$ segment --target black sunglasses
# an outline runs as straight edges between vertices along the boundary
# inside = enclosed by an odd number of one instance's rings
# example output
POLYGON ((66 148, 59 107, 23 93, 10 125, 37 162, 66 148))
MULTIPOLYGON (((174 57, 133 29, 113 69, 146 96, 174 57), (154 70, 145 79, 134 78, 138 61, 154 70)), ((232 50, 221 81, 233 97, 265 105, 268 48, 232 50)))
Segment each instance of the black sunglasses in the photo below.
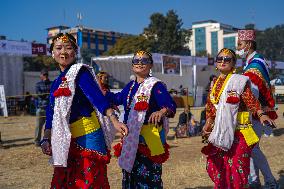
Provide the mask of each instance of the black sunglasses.
POLYGON ((150 58, 135 58, 132 60, 132 64, 135 64, 133 65, 141 63, 142 64, 152 64, 152 62, 150 58))
POLYGON ((216 62, 219 63, 223 62, 225 63, 229 63, 233 60, 232 59, 231 57, 223 56, 219 56, 217 57, 216 58, 216 62))

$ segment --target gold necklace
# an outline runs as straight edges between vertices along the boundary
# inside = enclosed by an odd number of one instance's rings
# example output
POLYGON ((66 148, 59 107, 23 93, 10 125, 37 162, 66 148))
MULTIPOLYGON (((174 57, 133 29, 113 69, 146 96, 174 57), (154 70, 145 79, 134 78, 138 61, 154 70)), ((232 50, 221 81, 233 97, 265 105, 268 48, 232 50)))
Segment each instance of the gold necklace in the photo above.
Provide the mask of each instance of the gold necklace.
POLYGON ((210 101, 214 104, 218 104, 218 103, 220 99, 220 97, 228 81, 232 75, 232 73, 229 73, 226 77, 226 78, 223 84, 221 89, 218 94, 217 98, 215 99, 217 84, 220 81, 221 77, 220 75, 214 84, 212 90, 210 94, 210 101))

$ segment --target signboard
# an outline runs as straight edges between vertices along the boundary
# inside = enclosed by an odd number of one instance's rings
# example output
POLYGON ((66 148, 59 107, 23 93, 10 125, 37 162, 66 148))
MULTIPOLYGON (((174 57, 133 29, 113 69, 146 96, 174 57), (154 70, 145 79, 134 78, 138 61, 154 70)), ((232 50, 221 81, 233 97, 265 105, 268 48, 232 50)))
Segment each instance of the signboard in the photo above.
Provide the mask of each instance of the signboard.
POLYGON ((207 66, 208 64, 208 58, 206 57, 195 57, 195 64, 199 66, 202 65, 203 66, 207 66))
POLYGON ((45 44, 40 44, 32 43, 32 54, 35 55, 46 55, 47 49, 45 44))
POLYGON ((16 41, 0 40, 0 54, 3 53, 9 54, 22 55, 31 55, 32 53, 32 47, 31 43, 27 42, 16 41))
POLYGON ((153 53, 152 55, 153 61, 154 63, 158 63, 161 64, 162 62, 162 55, 157 53, 153 53))
POLYGON ((179 57, 169 56, 164 56, 162 57, 163 61, 162 72, 164 74, 175 74, 182 75, 181 68, 181 62, 179 57))
POLYGON ((4 89, 4 85, 0 85, 0 115, 4 115, 4 117, 8 117, 8 113, 7 108, 6 99, 4 89))
POLYGON ((180 56, 182 66, 183 65, 190 65, 191 67, 193 60, 192 62, 193 58, 190 56, 180 56))

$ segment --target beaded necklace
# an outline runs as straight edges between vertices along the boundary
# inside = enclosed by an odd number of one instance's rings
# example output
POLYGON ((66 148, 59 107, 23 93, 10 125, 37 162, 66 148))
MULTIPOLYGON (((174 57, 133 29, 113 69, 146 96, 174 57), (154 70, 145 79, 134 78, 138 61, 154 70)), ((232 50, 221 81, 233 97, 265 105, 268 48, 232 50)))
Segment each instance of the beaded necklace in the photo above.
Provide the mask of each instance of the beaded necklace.
MULTIPOLYGON (((127 105, 126 110, 130 110, 131 107, 130 107, 132 100, 134 97, 134 95, 130 101, 130 96, 133 88, 135 84, 135 82, 134 80, 129 90, 127 97, 127 105)), ((143 82, 140 83, 140 86, 145 80, 149 77, 146 77, 143 82)))
POLYGON ((125 109, 130 110, 131 101, 133 100, 130 100, 130 96, 133 88, 135 84, 135 82, 134 80, 129 90, 129 92, 127 96, 127 108, 125 109))
POLYGON ((220 90, 216 99, 215 98, 217 85, 221 78, 221 76, 219 76, 217 80, 214 84, 212 90, 210 94, 210 101, 214 104, 218 104, 218 103, 220 99, 221 94, 222 94, 225 87, 229 79, 231 78, 232 74, 233 73, 229 73, 226 77, 226 78, 222 86, 221 90, 220 90))

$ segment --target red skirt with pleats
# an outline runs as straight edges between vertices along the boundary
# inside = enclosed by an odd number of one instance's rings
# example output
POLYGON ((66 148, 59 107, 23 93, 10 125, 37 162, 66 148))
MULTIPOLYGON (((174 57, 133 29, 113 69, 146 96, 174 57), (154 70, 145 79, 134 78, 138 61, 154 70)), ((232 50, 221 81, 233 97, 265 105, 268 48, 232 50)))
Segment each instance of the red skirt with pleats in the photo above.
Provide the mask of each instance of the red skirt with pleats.
POLYGON ((235 137, 234 141, 230 150, 225 151, 210 144, 202 148, 202 152, 207 156, 207 164, 206 168, 209 176, 215 185, 214 189, 242 189, 249 188, 248 180, 248 176, 250 171, 250 159, 252 147, 248 146, 242 134, 238 131, 235 132, 235 137))

